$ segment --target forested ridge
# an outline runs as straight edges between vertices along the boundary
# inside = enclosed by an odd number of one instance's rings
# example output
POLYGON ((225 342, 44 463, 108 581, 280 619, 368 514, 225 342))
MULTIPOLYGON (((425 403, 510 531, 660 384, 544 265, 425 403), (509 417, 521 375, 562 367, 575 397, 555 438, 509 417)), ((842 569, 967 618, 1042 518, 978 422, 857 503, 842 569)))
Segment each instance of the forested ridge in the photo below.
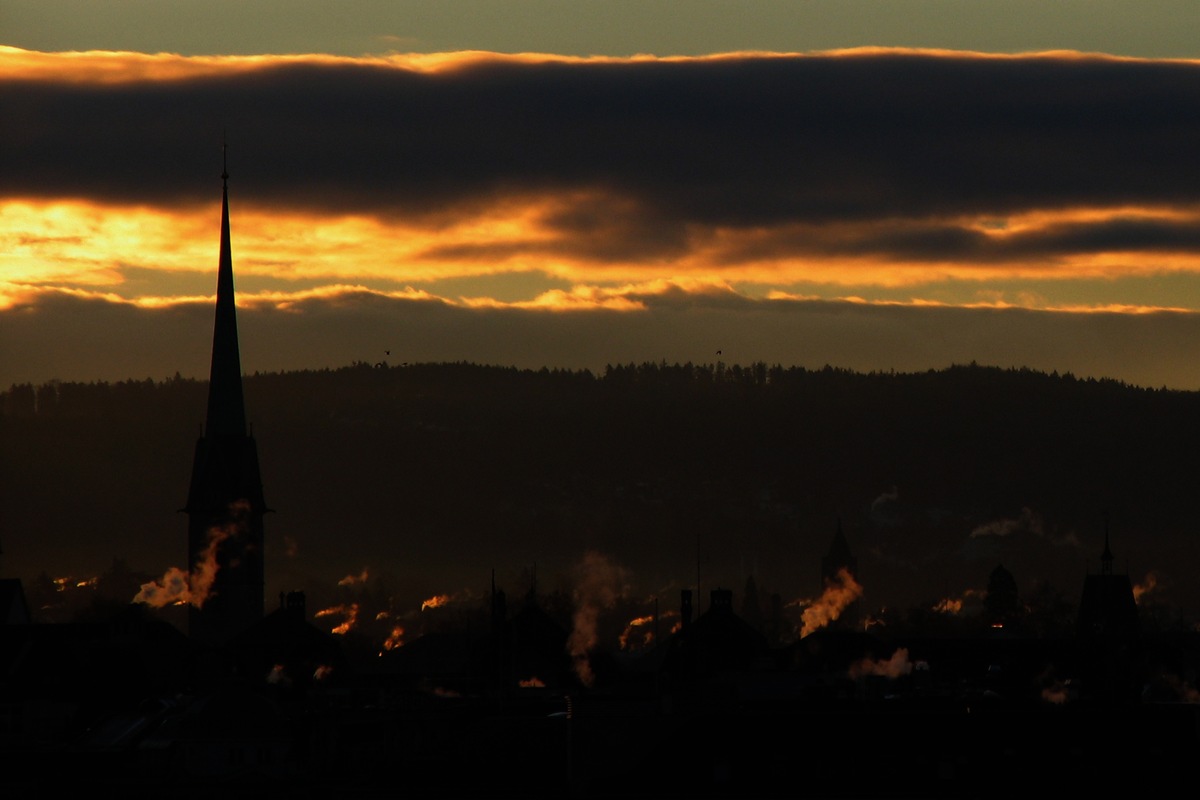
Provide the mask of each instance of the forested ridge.
MULTIPOLYGON (((648 363, 610 366, 602 372, 518 369, 465 363, 395 365, 358 363, 343 368, 246 375, 247 414, 258 444, 272 529, 332 571, 382 561, 421 566, 422 582, 451 581, 456 568, 479 572, 493 565, 563 564, 585 549, 600 549, 649 579, 670 582, 699 559, 711 581, 737 585, 752 562, 767 587, 799 592, 814 583, 819 555, 840 523, 875 581, 935 593, 982 581, 998 559, 1012 565, 1018 578, 1071 582, 1071 574, 1051 574, 1054 563, 1079 575, 1099 556, 1105 519, 1112 520, 1116 551, 1161 571, 1162 581, 1196 564, 1174 555, 1191 549, 1200 394, 974 364, 916 373, 858 373, 836 368, 648 363), (983 538, 973 531, 996 521, 1012 521, 1028 529, 1021 552, 1017 536, 983 538)), ((134 553, 151 573, 178 559, 183 521, 171 516, 185 500, 191 452, 203 422, 207 381, 178 377, 162 380, 16 385, 0 394, 3 428, 4 572, 55 568, 82 571, 134 553)))

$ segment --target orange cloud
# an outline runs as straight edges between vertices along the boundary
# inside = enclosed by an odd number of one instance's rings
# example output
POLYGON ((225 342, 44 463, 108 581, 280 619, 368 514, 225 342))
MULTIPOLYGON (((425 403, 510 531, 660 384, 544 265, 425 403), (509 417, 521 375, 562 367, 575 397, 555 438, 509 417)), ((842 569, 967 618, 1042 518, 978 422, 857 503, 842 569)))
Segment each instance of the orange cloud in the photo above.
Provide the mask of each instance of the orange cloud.
POLYGON ((172 81, 251 72, 279 66, 299 64, 320 65, 368 65, 433 73, 451 70, 486 61, 508 60, 535 63, 551 60, 570 60, 559 56, 508 56, 480 51, 447 53, 348 57, 320 54, 184 56, 176 54, 102 50, 55 52, 42 52, 0 45, 0 70, 11 80, 29 80, 111 85, 135 82, 172 81))
MULTIPOLYGON (((850 242, 871 239, 878 231, 867 223, 814 225, 794 223, 768 228, 697 232, 666 266, 655 261, 603 260, 571 244, 567 231, 556 231, 549 216, 570 198, 548 197, 463 210, 457 219, 398 220, 364 215, 321 216, 247 207, 239 209, 234 221, 234 256, 240 282, 270 285, 255 292, 240 291, 239 301, 287 305, 286 297, 332 296, 354 285, 398 297, 395 284, 410 284, 401 294, 433 296, 410 285, 520 273, 569 282, 570 288, 548 288, 526 298, 503 300, 486 295, 463 296, 454 301, 473 308, 507 307, 552 310, 636 310, 643 307, 639 295, 660 293, 663 286, 690 293, 754 284, 770 299, 813 299, 814 292, 793 292, 792 285, 813 286, 824 299, 855 300, 854 288, 909 289, 914 295, 886 303, 1127 313, 1188 309, 1187 305, 1124 302, 1052 303, 1033 290, 1003 294, 988 289, 989 282, 1119 278, 1174 273, 1200 273, 1200 253, 1156 251, 1151 255, 1118 249, 1046 255, 1035 247, 1028 257, 1012 246, 1011 255, 978 261, 969 253, 928 253, 922 259, 879 248, 857 255, 842 252, 850 242), (964 284, 953 301, 921 296, 922 288, 938 281, 964 284), (298 280, 322 285, 296 289, 298 280), (966 300, 970 286, 983 297, 966 300)), ((0 200, 0 266, 7 283, 0 287, 0 309, 15 305, 21 286, 100 291, 149 307, 201 299, 194 291, 179 292, 178 274, 191 275, 189 287, 212 273, 216 208, 107 206, 79 201, 0 200), (130 268, 140 269, 137 282, 129 279, 130 268)), ((1196 227, 1200 215, 1187 209, 1072 209, 1015 216, 993 224, 983 220, 947 221, 990 242, 1013 241, 1016 236, 1043 242, 1086 235, 1087 226, 1196 227)))
MULTIPOLYGON (((431 53, 407 52, 349 57, 318 53, 246 55, 192 55, 104 50, 54 52, 34 51, 11 46, 0 46, 0 69, 9 79, 54 81, 108 85, 133 82, 178 80, 256 71, 273 67, 299 64, 372 66, 430 74, 447 73, 483 64, 500 63, 538 64, 557 63, 613 63, 708 61, 727 61, 749 58, 792 58, 801 54, 757 51, 733 51, 701 56, 658 56, 643 54, 621 57, 599 55, 579 56, 530 52, 509 54, 483 50, 465 50, 431 53)), ((869 55, 890 52, 909 52, 915 54, 963 56, 962 52, 871 49, 831 51, 809 55, 869 55)), ((383 37, 402 45, 403 39, 383 37)))

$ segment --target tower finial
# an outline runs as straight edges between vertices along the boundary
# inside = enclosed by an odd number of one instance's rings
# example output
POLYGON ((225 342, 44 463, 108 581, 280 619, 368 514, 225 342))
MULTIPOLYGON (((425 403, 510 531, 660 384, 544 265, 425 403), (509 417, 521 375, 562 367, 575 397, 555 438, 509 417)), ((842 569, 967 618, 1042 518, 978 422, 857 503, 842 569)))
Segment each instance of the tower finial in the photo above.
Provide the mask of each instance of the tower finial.
POLYGON ((1104 531, 1105 541, 1104 550, 1101 556, 1103 574, 1111 574, 1113 557, 1109 544, 1109 513, 1105 509, 1103 513, 1104 521, 1104 531))
POLYGON ((224 130, 223 129, 222 144, 223 169, 221 177, 223 181, 227 181, 229 176, 227 170, 227 142, 224 130))

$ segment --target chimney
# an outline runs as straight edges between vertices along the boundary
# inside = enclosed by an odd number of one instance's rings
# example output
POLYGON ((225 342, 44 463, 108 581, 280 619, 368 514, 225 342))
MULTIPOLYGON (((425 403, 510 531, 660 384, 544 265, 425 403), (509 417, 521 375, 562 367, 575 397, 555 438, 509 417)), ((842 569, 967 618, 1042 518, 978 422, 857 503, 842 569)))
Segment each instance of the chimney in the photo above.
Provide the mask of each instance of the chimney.
POLYGON ((290 591, 286 597, 286 608, 288 612, 297 616, 302 620, 306 618, 306 603, 304 591, 290 591))
POLYGON ((728 589, 717 588, 710 591, 710 610, 716 613, 732 613, 733 609, 732 591, 728 589))

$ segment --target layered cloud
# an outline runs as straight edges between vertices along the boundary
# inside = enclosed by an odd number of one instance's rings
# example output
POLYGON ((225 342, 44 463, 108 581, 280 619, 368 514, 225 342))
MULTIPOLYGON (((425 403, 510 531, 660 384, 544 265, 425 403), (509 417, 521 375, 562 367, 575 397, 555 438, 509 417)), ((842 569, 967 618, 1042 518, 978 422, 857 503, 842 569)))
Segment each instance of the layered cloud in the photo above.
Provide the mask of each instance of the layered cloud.
POLYGON ((1192 153, 1200 96, 1200 64, 1067 55, 1012 57, 901 51, 860 51, 814 55, 731 55, 684 59, 590 59, 482 54, 354 59, 325 57, 187 58, 130 54, 37 54, 6 49, 4 151, 11 154, 4 197, 36 202, 74 200, 115 206, 193 208, 212 205, 222 137, 229 137, 237 200, 245 210, 337 220, 363 219, 448 233, 413 252, 422 259, 566 258, 602 264, 697 259, 712 267, 830 257, 926 263, 1060 265, 1066 259, 1105 253, 1193 253, 1199 182, 1192 153))
MULTIPOLYGON (((873 362, 862 353, 848 361, 886 367, 1025 358, 1020 337, 1037 340, 1053 327, 1064 358, 1048 368, 1109 373, 1139 359, 1084 342, 1084 329, 1133 328, 1168 353, 1200 307, 1200 170, 1191 152, 1200 130, 1200 63, 1059 53, 1007 56, 956 52, 870 49, 808 54, 736 53, 701 57, 584 58, 475 52, 349 58, 329 56, 189 57, 106 52, 42 53, 0 47, 5 182, 0 187, 0 316, 44 315, 65 304, 124 306, 110 313, 143 319, 149 309, 211 302, 221 169, 228 168, 240 302, 264 314, 320 315, 350 308, 432 308, 463 330, 503 320, 503 334, 565 325, 530 316, 568 309, 592 315, 569 323, 576 336, 594 327, 604 342, 578 346, 636 358, 681 357, 684 349, 663 338, 622 350, 616 343, 640 328, 697 333, 719 313, 740 320, 710 334, 697 354, 743 339, 746 358, 798 360, 806 351, 779 343, 802 330, 812 357, 828 362, 848 349, 810 345, 855 338, 853 328, 809 328, 814 319, 901 321, 907 357, 873 362), (962 332, 1011 329, 1007 341, 976 339, 962 332), (1064 319, 1081 311, 1103 317, 1086 323, 1064 319)), ((1117 377, 1179 385, 1180 375, 1145 370, 1117 377)), ((376 332, 369 312, 354 317, 362 351, 376 332)), ((579 367, 607 359, 578 355, 579 367)))

